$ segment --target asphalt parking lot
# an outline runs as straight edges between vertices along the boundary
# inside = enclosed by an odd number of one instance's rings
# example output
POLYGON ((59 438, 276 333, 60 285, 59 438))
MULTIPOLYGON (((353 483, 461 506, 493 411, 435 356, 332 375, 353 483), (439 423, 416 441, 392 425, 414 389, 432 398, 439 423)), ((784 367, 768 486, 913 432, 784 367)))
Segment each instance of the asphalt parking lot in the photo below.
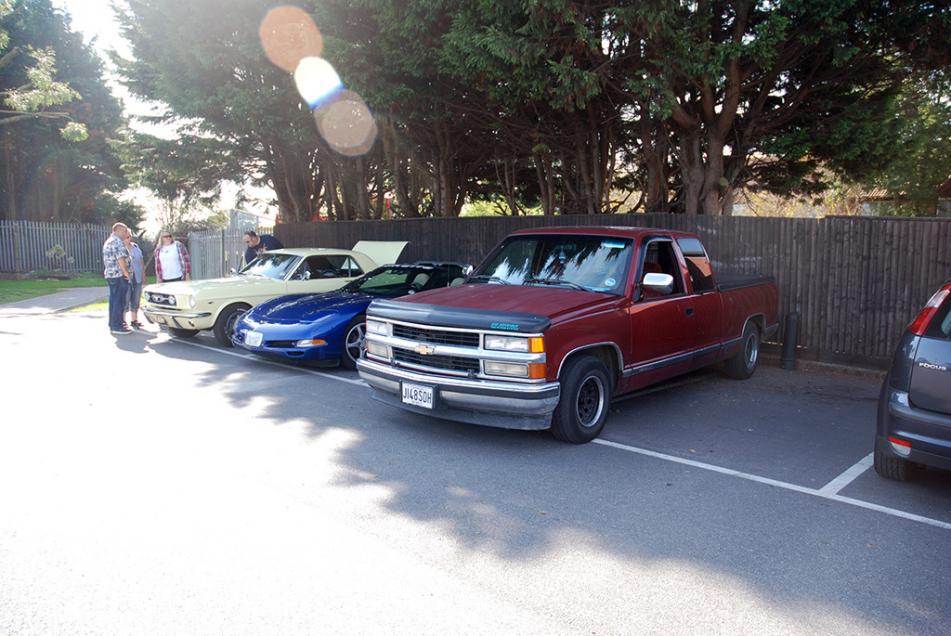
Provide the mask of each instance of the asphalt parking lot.
POLYGON ((951 620, 951 474, 929 470, 912 483, 885 482, 869 466, 878 382, 864 377, 786 372, 766 366, 744 383, 707 371, 615 404, 601 440, 581 447, 557 443, 549 435, 474 427, 398 412, 372 402, 356 374, 271 363, 218 347, 205 336, 185 343, 154 332, 111 338, 102 315, 66 315, 0 319, 0 345, 5 361, 5 421, 0 430, 0 548, 0 633, 208 633, 313 633, 317 628, 331 631, 591 633, 671 632, 788 633, 950 633, 951 620))

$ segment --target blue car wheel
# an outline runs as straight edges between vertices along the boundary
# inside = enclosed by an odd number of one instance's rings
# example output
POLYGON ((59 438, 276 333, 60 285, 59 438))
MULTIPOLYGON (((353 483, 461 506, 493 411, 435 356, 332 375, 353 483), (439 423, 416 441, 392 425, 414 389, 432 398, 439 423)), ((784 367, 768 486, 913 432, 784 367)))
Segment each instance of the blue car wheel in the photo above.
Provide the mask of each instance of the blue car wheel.
POLYGON ((344 367, 352 370, 356 369, 356 363, 361 357, 364 344, 365 332, 366 328, 365 321, 365 316, 361 315, 356 317, 349 323, 344 340, 344 354, 341 358, 341 362, 344 367))

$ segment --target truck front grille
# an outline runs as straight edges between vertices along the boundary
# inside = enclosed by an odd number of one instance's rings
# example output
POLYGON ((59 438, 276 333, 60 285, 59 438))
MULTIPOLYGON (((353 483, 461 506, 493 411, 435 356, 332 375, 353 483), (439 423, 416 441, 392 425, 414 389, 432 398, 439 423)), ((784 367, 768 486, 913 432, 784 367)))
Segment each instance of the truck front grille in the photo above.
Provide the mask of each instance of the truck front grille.
POLYGON ((479 359, 445 355, 421 355, 414 351, 393 347, 393 357, 395 361, 431 369, 478 374, 480 370, 480 364, 479 359))
POLYGON ((393 336, 419 342, 445 345, 464 346, 478 348, 480 344, 480 335, 477 333, 449 331, 422 328, 399 324, 393 324, 393 336))

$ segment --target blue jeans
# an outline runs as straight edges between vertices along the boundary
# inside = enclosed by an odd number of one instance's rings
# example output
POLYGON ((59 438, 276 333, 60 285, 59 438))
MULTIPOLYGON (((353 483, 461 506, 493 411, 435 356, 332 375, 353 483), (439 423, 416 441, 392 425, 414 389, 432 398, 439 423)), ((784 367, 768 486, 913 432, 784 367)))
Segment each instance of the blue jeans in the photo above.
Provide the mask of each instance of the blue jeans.
POLYGON ((134 282, 130 281, 128 285, 128 294, 125 309, 127 311, 137 311, 140 306, 140 301, 142 292, 143 284, 142 282, 134 282))
POLYGON ((106 279, 109 286, 109 300, 108 304, 109 328, 114 331, 122 329, 125 308, 128 297, 129 289, 129 282, 123 277, 106 279))

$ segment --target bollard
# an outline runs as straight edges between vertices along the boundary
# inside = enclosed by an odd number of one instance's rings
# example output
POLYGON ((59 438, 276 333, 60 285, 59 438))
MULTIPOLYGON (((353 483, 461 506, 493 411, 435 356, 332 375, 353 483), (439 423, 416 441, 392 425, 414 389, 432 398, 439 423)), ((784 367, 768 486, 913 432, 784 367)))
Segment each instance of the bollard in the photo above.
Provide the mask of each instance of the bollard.
POLYGON ((799 316, 798 312, 790 312, 786 317, 784 334, 781 357, 781 367, 786 370, 795 370, 795 357, 797 341, 799 316))

